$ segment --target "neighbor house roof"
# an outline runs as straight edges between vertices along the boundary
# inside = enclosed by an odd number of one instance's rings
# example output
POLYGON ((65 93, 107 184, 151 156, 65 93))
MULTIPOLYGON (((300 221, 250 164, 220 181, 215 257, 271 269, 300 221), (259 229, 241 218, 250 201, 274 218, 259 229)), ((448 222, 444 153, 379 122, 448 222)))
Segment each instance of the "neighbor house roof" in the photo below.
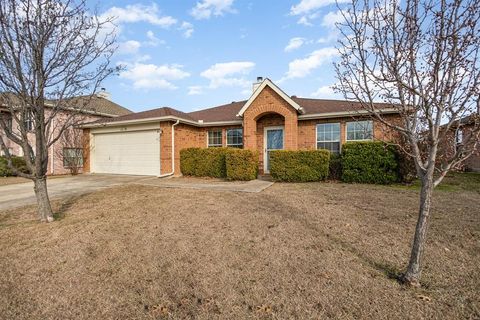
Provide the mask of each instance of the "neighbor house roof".
MULTIPOLYGON (((114 117, 132 114, 132 111, 108 99, 94 95, 93 97, 84 96, 72 98, 66 101, 68 105, 73 108, 77 107, 82 108, 86 111, 89 111, 93 113, 99 113, 97 114, 116 116, 114 117), (88 103, 84 108, 83 104, 88 103)), ((50 103, 54 103, 54 101, 49 101, 50 103)))
MULTIPOLYGON (((92 96, 83 96, 65 99, 66 109, 71 109, 76 110, 81 109, 82 112, 86 112, 88 113, 111 117, 116 117, 131 114, 131 111, 108 99, 94 95, 92 96)), ((20 101, 16 95, 11 93, 2 93, 0 96, 0 106, 10 104, 14 105, 16 104, 20 104, 20 101)), ((45 100, 45 106, 50 107, 55 106, 57 100, 45 100)))

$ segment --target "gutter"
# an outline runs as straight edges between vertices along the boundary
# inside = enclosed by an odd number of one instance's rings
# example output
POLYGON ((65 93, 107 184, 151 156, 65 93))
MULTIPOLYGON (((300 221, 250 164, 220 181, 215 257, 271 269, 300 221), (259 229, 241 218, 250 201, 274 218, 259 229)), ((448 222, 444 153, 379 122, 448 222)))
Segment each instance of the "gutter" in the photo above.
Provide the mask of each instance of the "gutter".
MULTIPOLYGON (((320 113, 314 114, 306 114, 300 115, 298 116, 298 120, 320 119, 327 118, 332 118, 349 116, 362 115, 368 115, 372 114, 372 112, 367 110, 355 110, 357 111, 339 112, 320 113)), ((399 113, 399 111, 395 109, 379 109, 375 111, 381 114, 392 114, 399 113)))
MULTIPOLYGON (((180 123, 180 120, 178 120, 172 125, 171 134, 171 145, 172 143, 171 152, 171 165, 172 169, 171 172, 165 174, 161 174, 161 170, 160 171, 160 175, 157 177, 160 178, 170 176, 174 174, 175 164, 175 150, 174 127, 180 123)), ((161 146, 161 140, 160 142, 160 148, 161 146)), ((160 168, 161 169, 161 165, 160 168)))
POLYGON ((77 126, 80 128, 91 128, 112 127, 124 125, 137 124, 141 124, 158 122, 165 121, 176 121, 198 127, 209 127, 213 126, 234 125, 240 125, 244 122, 241 120, 224 121, 212 122, 205 122, 189 120, 181 118, 174 116, 165 116, 161 117, 150 118, 130 120, 118 121, 106 122, 85 124, 77 126))
MULTIPOLYGON (((91 123, 77 126, 80 128, 93 128, 112 127, 126 125, 151 123, 165 121, 177 121, 197 127, 206 127, 232 125, 243 125, 243 119, 226 121, 208 122, 190 120, 174 116, 163 116, 159 117, 129 120, 107 122, 95 123, 91 123)), ((365 110, 355 110, 357 111, 341 112, 335 112, 311 114, 301 114, 298 116, 298 120, 320 119, 360 115, 368 115, 372 112, 365 110)), ((394 109, 380 109, 376 111, 382 114, 390 114, 399 113, 399 111, 394 109)))

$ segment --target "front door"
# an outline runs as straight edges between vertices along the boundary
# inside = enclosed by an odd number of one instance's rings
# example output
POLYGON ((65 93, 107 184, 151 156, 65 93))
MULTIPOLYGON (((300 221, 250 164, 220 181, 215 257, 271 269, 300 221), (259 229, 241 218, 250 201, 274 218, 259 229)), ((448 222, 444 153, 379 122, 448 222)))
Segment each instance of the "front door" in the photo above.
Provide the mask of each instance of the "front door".
POLYGON ((270 171, 270 151, 275 150, 284 149, 284 127, 266 127, 264 134, 264 173, 268 174, 270 171))

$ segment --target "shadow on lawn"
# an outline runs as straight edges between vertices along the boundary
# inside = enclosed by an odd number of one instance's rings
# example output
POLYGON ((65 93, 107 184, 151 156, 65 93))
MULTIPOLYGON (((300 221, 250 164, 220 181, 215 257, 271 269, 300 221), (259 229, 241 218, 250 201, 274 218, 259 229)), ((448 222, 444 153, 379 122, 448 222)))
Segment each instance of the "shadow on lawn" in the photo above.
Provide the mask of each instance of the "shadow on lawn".
MULTIPOLYGON (((321 230, 312 224, 307 218, 303 218, 303 212, 294 207, 282 204, 283 207, 288 207, 288 209, 280 212, 289 212, 280 214, 283 218, 294 220, 303 224, 305 228, 309 229, 322 236, 328 239, 335 244, 354 255, 366 264, 385 275, 388 278, 402 284, 401 278, 402 274, 399 267, 383 261, 383 262, 376 261, 361 250, 340 238, 321 230)), ((274 199, 272 199, 266 202, 274 207, 277 205, 274 199)))
POLYGON ((71 209, 74 204, 79 201, 87 195, 84 194, 82 195, 72 196, 62 201, 58 209, 54 211, 54 217, 55 221, 59 221, 64 219, 67 211, 71 209))

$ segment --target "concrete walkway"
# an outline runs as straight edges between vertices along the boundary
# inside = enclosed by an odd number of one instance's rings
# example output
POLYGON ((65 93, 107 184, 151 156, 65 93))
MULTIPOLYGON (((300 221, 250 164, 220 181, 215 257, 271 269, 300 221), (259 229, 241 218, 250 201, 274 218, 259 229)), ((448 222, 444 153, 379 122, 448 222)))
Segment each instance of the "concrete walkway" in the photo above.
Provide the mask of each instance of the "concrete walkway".
MULTIPOLYGON (((84 194, 98 190, 126 184, 135 184, 167 188, 178 188, 223 191, 246 192, 260 192, 271 186, 273 182, 261 180, 254 180, 246 182, 241 181, 230 182, 217 179, 207 179, 183 177, 173 178, 163 178, 140 176, 116 175, 94 174, 90 175, 81 175, 75 176, 57 177, 47 180, 49 195, 51 200, 65 198, 71 196, 84 194)), ((35 204, 36 200, 33 189, 33 182, 28 182, 24 183, 14 184, 0 186, 0 211, 35 204)))
MULTIPOLYGON (((101 175, 94 174, 90 175, 84 175, 60 177, 56 177, 52 179, 47 179, 49 195, 51 200, 87 193, 102 189, 152 178, 153 177, 120 175, 101 175)), ((33 189, 33 182, 24 183, 0 186, 0 211, 28 205, 35 204, 36 200, 33 189)))
POLYGON ((271 186, 274 182, 262 180, 242 181, 225 181, 217 179, 207 179, 184 177, 174 177, 176 178, 158 179, 160 178, 144 179, 134 183, 136 184, 168 188, 195 189, 203 190, 222 191, 245 192, 258 193, 271 186))

